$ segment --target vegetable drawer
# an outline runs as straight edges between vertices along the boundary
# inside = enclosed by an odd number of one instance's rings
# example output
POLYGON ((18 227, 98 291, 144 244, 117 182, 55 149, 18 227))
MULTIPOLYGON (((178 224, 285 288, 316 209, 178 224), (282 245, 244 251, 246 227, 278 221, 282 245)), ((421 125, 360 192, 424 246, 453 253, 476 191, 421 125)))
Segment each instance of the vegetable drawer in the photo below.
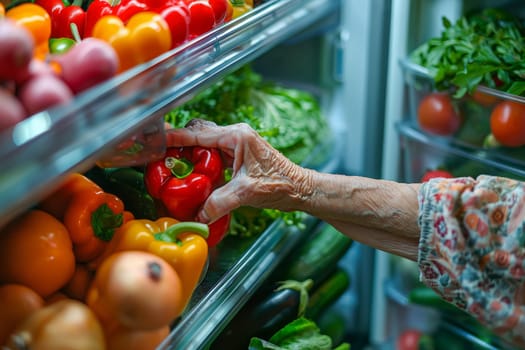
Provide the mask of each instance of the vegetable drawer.
POLYGON ((453 90, 443 91, 436 89, 433 78, 427 69, 412 62, 407 58, 401 62, 408 98, 408 119, 414 127, 432 137, 451 144, 470 149, 470 151, 487 153, 495 159, 506 163, 525 164, 525 135, 521 135, 520 124, 525 128, 525 98, 507 93, 483 86, 479 86, 472 94, 466 94, 460 98, 455 98, 453 90), (511 126, 504 121, 510 117, 515 120, 511 126))
POLYGON ((402 152, 402 180, 409 182, 419 182, 425 173, 430 170, 444 170, 450 172, 454 177, 469 176, 475 177, 481 174, 504 176, 521 180, 525 180, 525 171, 519 167, 502 163, 493 158, 490 153, 480 149, 475 151, 471 148, 461 147, 438 138, 438 139, 422 131, 409 122, 405 121, 397 126, 401 141, 400 145, 402 152))

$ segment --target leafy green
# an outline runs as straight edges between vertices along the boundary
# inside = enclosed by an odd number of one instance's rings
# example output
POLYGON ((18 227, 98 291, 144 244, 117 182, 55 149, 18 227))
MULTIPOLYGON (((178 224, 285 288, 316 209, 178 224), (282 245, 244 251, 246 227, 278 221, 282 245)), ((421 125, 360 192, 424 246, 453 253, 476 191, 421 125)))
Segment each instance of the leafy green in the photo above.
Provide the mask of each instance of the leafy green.
POLYGON ((523 95, 525 91, 525 41, 524 37, 525 29, 519 18, 498 9, 489 8, 477 13, 462 16, 455 23, 451 23, 447 18, 442 18, 444 28, 440 36, 429 40, 414 50, 410 56, 412 61, 428 69, 435 82, 438 89, 455 89, 455 97, 462 97, 466 92, 471 92, 480 84, 517 95, 523 95))
MULTIPOLYGON (((252 338, 249 345, 249 350, 333 350, 332 340, 329 336, 321 334, 319 328, 313 321, 300 317, 287 325, 272 336, 268 341, 258 338, 252 338)), ((344 343, 335 348, 338 350, 346 350, 350 349, 350 344, 344 343)))
MULTIPOLYGON (((184 127, 191 119, 198 118, 212 121, 219 125, 228 125, 238 123, 247 123, 273 146, 291 160, 297 163, 302 163, 322 141, 330 136, 330 129, 315 97, 305 91, 281 86, 275 83, 263 80, 261 76, 253 71, 250 66, 245 66, 198 94, 195 98, 169 112, 165 117, 166 121, 176 127, 184 127)), ((297 212, 284 213, 276 210, 247 208, 241 208, 233 212, 229 235, 251 236, 261 232, 275 219, 282 218, 287 224, 300 226, 304 214, 297 212)))

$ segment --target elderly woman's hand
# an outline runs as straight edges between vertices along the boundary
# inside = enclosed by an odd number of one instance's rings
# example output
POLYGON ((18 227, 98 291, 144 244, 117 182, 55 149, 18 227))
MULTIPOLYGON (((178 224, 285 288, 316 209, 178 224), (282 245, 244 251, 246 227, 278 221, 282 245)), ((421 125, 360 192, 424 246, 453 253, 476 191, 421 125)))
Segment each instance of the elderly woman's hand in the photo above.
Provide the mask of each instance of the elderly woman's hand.
POLYGON ((167 143, 169 147, 184 146, 198 146, 217 148, 222 151, 228 163, 233 169, 233 175, 231 181, 214 191, 208 198, 199 214, 198 219, 203 222, 212 222, 231 211, 241 206, 250 206, 260 208, 270 208, 282 210, 293 210, 297 207, 296 202, 306 193, 307 185, 311 182, 307 179, 309 172, 305 169, 301 168, 286 158, 261 137, 248 124, 238 124, 222 127, 208 121, 194 119, 185 128, 171 129, 167 131, 167 143))

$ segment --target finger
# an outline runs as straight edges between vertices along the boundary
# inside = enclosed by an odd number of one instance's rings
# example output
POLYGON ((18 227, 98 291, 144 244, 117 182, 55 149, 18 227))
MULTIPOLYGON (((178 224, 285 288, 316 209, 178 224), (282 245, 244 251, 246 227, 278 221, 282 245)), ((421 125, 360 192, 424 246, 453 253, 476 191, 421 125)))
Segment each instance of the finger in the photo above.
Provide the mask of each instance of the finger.
POLYGON ((229 213, 241 205, 240 201, 235 189, 235 181, 233 180, 223 186, 218 188, 212 192, 205 202, 200 211, 197 218, 200 222, 211 223, 229 213))

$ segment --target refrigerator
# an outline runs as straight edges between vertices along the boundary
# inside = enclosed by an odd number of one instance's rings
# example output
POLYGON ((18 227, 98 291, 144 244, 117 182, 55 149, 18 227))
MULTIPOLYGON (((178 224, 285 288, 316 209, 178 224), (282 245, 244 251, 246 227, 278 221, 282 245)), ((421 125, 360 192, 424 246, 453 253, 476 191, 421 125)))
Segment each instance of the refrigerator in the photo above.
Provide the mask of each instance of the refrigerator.
MULTIPOLYGON (((228 74, 248 63, 266 79, 309 91, 317 97, 332 130, 332 138, 317 151, 325 156, 322 162, 309 165, 321 171, 402 181, 417 181, 408 163, 415 157, 426 158, 424 154, 411 155, 411 151, 420 150, 422 143, 433 149, 433 141, 415 130, 403 128, 402 122, 410 118, 409 88, 401 62, 417 46, 441 32, 441 16, 454 20, 468 11, 491 6, 515 6, 520 1, 422 0, 271 0, 262 2, 252 11, 150 61, 127 71, 77 96, 72 104, 39 113, 18 124, 0 139, 0 157, 4 164, 0 173, 0 227, 55 190, 68 173, 86 171, 96 164, 107 167, 136 166, 162 155, 165 145, 163 116, 172 109, 183 104, 228 74), (137 155, 120 152, 119 144, 131 138, 141 141, 144 147, 137 155)), ((207 349, 281 261, 299 244, 303 232, 277 221, 238 255, 224 255, 223 260, 209 266, 207 274, 196 291, 189 308, 158 349, 207 349)), ((395 337, 406 327, 416 326, 426 330, 434 329, 439 316, 432 310, 410 306, 396 282, 406 278, 395 257, 355 242, 342 261, 353 282, 338 304, 345 312, 348 340, 354 349, 395 349, 395 337)), ((305 221, 305 231, 312 230, 319 221, 309 217, 305 221)), ((492 349, 491 345, 474 341, 481 348, 492 349)), ((519 175, 519 167, 508 166, 519 175)), ((505 161, 496 163, 505 167, 505 161)))

